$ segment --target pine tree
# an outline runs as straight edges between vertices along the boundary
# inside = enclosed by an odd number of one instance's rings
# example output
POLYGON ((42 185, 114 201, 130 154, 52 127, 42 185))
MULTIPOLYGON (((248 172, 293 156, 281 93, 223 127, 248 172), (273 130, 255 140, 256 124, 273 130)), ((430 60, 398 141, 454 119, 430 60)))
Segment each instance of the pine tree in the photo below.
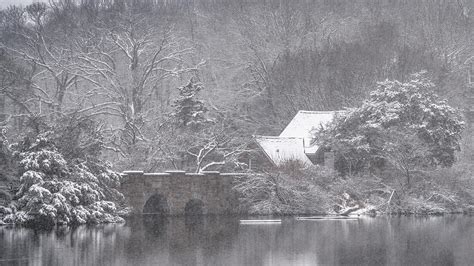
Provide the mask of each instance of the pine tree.
POLYGON ((99 149, 103 148, 100 135, 95 134, 91 129, 97 126, 93 123, 82 123, 72 118, 70 123, 64 121, 50 131, 45 132, 35 136, 25 136, 22 141, 9 145, 8 159, 16 162, 19 188, 14 201, 9 205, 16 210, 2 218, 4 222, 9 223, 42 225, 122 222, 119 212, 124 210, 121 206, 124 200, 123 195, 119 191, 121 176, 112 170, 110 163, 101 160, 99 149))
POLYGON ((202 124, 211 121, 205 117, 208 111, 204 101, 198 99, 197 95, 203 88, 202 84, 191 81, 186 85, 178 88, 179 92, 178 98, 174 102, 172 106, 174 110, 171 115, 176 121, 177 125, 184 127, 194 125, 202 124))

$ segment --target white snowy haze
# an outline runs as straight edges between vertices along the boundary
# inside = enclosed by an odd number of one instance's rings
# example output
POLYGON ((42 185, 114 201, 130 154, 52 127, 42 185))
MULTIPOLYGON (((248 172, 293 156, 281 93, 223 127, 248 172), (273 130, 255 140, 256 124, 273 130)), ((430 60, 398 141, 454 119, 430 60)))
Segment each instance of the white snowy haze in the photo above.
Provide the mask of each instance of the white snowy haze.
POLYGON ((5 8, 11 5, 26 5, 30 4, 34 2, 41 2, 43 1, 35 0, 0 0, 0 8, 5 8))

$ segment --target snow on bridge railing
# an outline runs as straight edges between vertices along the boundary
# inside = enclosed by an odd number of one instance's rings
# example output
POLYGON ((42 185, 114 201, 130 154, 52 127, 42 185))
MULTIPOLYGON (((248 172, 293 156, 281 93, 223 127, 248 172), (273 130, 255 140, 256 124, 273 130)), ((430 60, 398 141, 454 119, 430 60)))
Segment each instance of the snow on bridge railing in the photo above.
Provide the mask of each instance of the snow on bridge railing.
POLYGON ((124 171, 120 174, 128 176, 133 175, 154 176, 181 176, 185 175, 202 176, 209 175, 207 176, 218 175, 228 176, 237 175, 247 175, 250 173, 222 173, 218 171, 203 171, 198 173, 194 172, 187 172, 183 170, 168 170, 164 172, 154 173, 146 173, 143 171, 132 170, 128 171, 124 171))

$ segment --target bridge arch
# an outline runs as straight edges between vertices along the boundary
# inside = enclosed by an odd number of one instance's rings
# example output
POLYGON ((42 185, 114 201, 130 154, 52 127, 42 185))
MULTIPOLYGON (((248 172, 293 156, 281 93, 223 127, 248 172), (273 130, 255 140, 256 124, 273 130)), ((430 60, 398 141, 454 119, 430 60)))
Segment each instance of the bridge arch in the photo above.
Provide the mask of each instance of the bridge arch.
POLYGON ((190 199, 186 204, 184 210, 184 214, 188 216, 194 216, 201 215, 205 214, 205 206, 203 201, 199 199, 193 198, 194 199, 190 199))
POLYGON ((155 193, 152 195, 147 199, 143 208, 143 213, 146 214, 169 215, 170 211, 170 209, 167 198, 163 195, 158 193, 155 193))
POLYGON ((237 210, 236 205, 238 201, 237 196, 232 189, 233 185, 233 179, 237 176, 243 174, 211 172, 197 173, 188 173, 176 170, 163 173, 145 173, 142 171, 128 171, 124 172, 120 190, 124 194, 127 205, 131 207, 133 214, 184 215, 186 210, 188 214, 209 214, 232 213, 237 210))

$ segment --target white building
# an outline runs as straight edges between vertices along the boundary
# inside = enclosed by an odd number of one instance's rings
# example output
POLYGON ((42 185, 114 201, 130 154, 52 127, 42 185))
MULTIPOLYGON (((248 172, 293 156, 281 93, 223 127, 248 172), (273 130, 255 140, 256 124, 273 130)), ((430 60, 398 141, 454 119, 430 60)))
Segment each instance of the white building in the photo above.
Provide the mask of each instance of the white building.
POLYGON ((255 140, 257 144, 268 158, 275 166, 279 166, 288 161, 297 160, 305 164, 313 164, 309 158, 317 152, 319 148, 317 145, 313 144, 313 136, 312 131, 325 126, 330 122, 338 115, 342 114, 345 111, 299 111, 282 132, 279 136, 254 136, 255 140))

